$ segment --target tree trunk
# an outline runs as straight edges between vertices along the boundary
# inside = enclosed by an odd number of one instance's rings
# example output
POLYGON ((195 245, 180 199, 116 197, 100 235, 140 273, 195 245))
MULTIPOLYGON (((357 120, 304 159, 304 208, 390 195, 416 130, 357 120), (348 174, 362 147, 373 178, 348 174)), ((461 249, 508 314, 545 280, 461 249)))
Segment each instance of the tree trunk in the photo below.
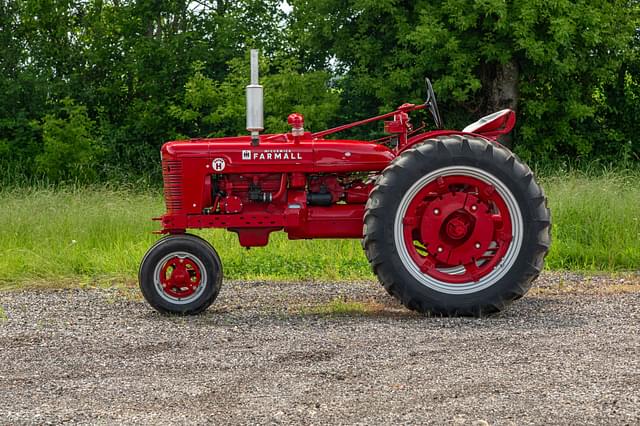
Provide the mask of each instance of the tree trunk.
POLYGON ((519 71, 517 62, 513 59, 505 64, 496 64, 490 67, 489 73, 485 74, 486 81, 482 81, 486 90, 486 112, 488 113, 507 108, 517 111, 518 99, 518 85, 519 71))
MULTIPOLYGON (((518 62, 514 59, 504 64, 487 64, 484 68, 482 81, 485 94, 484 113, 489 114, 507 108, 517 111, 519 96, 518 88, 519 72, 518 62)), ((511 138, 508 134, 501 142, 510 147, 511 145, 511 138)))

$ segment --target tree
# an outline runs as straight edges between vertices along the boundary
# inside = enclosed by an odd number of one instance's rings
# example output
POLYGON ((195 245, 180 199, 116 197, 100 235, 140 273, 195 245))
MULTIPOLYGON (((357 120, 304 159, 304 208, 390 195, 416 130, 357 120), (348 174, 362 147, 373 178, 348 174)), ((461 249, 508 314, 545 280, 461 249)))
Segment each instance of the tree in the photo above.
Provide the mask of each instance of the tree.
MULTIPOLYGON (((246 134, 244 87, 249 83, 249 65, 246 57, 233 59, 228 64, 230 71, 226 79, 219 82, 205 75, 202 63, 198 62, 194 65, 194 73, 185 85, 185 92, 180 102, 170 107, 170 114, 182 122, 189 136, 203 136, 216 137, 246 134)), ((287 117, 292 112, 302 113, 306 118, 305 128, 319 130, 326 127, 335 121, 340 103, 340 95, 329 87, 330 74, 325 71, 298 72, 299 64, 294 60, 286 60, 278 64, 263 57, 261 64, 261 83, 265 88, 265 132, 283 132, 288 130, 287 117)))
POLYGON ((223 81, 230 73, 227 62, 244 54, 248 45, 275 53, 280 49, 282 17, 278 0, 205 1, 133 0, 17 0, 8 2, 0 1, 0 88, 5 96, 0 99, 0 152, 7 154, 0 161, 26 165, 23 169, 28 174, 39 174, 43 169, 34 166, 34 158, 45 151, 43 127, 38 124, 46 117, 65 116, 65 108, 59 100, 69 98, 84 106, 106 148, 105 161, 113 167, 137 173, 158 170, 158 150, 162 143, 180 133, 193 133, 169 113, 169 108, 182 93, 192 70, 192 63, 199 61, 215 81, 223 81))
MULTIPOLYGON (((287 15, 282 10, 280 0, 0 0, 0 153, 3 168, 34 176, 45 172, 52 176, 36 158, 55 158, 52 148, 65 146, 45 141, 45 123, 57 123, 75 138, 72 128, 55 121, 68 119, 71 107, 60 100, 71 99, 75 108, 84 108, 93 136, 104 149, 102 178, 113 172, 127 174, 152 173, 159 177, 158 149, 163 142, 180 136, 244 134, 244 87, 247 81, 247 50, 258 47, 263 53, 266 121, 269 132, 286 130, 286 115, 295 110, 304 113, 308 128, 316 130, 388 111, 403 102, 424 102, 424 76, 432 77, 447 126, 459 128, 498 108, 517 108, 519 123, 514 134, 518 153, 541 159, 555 157, 638 161, 640 154, 640 71, 639 0, 535 0, 528 2, 501 0, 288 0, 294 9, 287 15)), ((379 136, 379 125, 347 131, 352 136, 379 136)))
POLYGON ((292 39, 299 40, 299 50, 310 68, 325 67, 332 58, 342 73, 341 85, 346 98, 358 100, 345 104, 345 111, 355 116, 358 110, 374 113, 377 107, 392 108, 404 99, 420 100, 423 91, 421 81, 425 75, 431 76, 444 106, 448 124, 458 126, 500 108, 510 107, 518 110, 520 123, 517 130, 518 150, 526 155, 587 155, 607 136, 587 125, 597 114, 600 105, 595 95, 607 88, 608 82, 616 80, 624 63, 625 52, 630 51, 639 22, 637 2, 625 0, 601 1, 539 0, 524 2, 497 0, 441 0, 437 1, 357 0, 296 0, 291 18, 292 39))

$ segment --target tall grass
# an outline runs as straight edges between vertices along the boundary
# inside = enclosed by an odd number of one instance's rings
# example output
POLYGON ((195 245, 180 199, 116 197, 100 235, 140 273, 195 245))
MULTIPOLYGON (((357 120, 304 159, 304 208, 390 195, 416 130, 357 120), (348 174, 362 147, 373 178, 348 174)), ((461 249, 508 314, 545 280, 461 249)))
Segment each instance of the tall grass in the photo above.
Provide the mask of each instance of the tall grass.
MULTIPOLYGON (((147 188, 144 192, 106 186, 50 188, 40 186, 36 188, 16 188, 0 190, 0 287, 37 282, 53 283, 63 280, 134 280, 140 260, 147 249, 159 237, 151 233, 158 227, 150 218, 161 214, 164 209, 160 190, 147 188)), ((594 271, 640 270, 640 171, 605 171, 597 172, 570 172, 548 176, 541 179, 548 196, 553 218, 553 247, 547 259, 548 268, 594 271)), ((227 278, 246 279, 309 279, 346 280, 372 277, 358 240, 324 240, 288 241, 283 233, 272 234, 268 247, 247 250, 240 247, 235 234, 222 230, 206 230, 199 233, 213 243, 220 254, 227 278)))
POLYGON ((595 271, 640 270, 640 170, 609 170, 605 169, 559 174, 543 178, 542 183, 547 192, 552 213, 553 229, 553 243, 547 262, 548 268, 595 271))

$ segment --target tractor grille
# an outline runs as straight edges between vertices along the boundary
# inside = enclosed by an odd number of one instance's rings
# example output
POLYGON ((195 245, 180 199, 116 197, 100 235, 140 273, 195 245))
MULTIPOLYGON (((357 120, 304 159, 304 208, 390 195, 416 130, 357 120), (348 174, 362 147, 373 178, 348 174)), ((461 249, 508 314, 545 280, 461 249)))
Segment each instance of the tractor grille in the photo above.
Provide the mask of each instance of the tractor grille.
POLYGON ((163 159, 162 163, 162 167, 164 187, 164 195, 167 211, 170 214, 180 213, 183 208, 183 169, 181 161, 163 159))

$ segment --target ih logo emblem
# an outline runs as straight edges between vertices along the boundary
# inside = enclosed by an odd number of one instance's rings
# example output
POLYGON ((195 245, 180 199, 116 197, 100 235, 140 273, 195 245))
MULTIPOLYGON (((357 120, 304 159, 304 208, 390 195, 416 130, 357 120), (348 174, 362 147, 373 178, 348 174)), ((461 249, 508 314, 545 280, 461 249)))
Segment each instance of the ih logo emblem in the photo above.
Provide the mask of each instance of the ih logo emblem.
POLYGON ((226 165, 225 160, 222 158, 217 158, 212 161, 212 166, 213 170, 219 172, 224 170, 226 165))
POLYGON ((252 157, 251 152, 250 150, 242 150, 242 160, 251 160, 252 157))

